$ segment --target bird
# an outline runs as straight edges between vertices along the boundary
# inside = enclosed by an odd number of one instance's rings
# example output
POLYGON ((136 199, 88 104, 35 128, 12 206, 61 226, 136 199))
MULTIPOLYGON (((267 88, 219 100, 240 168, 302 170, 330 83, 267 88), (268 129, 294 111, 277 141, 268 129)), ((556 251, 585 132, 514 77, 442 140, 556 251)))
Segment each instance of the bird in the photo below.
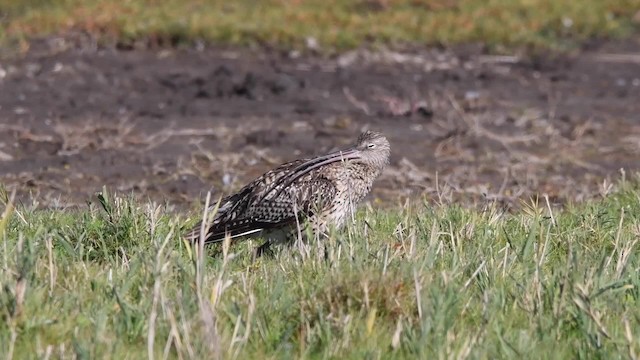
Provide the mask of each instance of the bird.
POLYGON ((226 238, 235 239, 259 236, 267 241, 257 250, 261 252, 275 242, 291 239, 294 234, 301 234, 300 229, 301 225, 311 226, 314 235, 327 234, 332 227, 339 230, 355 212, 356 206, 370 191, 374 182, 389 163, 390 151, 390 143, 380 132, 366 131, 361 133, 354 144, 348 148, 317 157, 298 159, 283 164, 263 174, 243 187, 237 192, 221 199, 218 203, 209 207, 205 213, 212 214, 206 219, 204 228, 201 220, 186 233, 184 238, 193 243, 203 240, 205 245, 221 242, 226 238))

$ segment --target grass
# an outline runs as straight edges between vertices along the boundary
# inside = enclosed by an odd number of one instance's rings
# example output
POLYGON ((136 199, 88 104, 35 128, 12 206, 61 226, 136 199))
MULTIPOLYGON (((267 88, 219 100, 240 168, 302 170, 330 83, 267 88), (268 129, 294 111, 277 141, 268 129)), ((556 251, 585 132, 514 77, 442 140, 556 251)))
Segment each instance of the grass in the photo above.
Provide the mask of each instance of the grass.
POLYGON ((509 215, 491 206, 482 210, 464 209, 454 205, 421 204, 396 211, 361 210, 355 223, 323 242, 277 248, 275 254, 250 261, 254 241, 207 249, 207 256, 199 257, 178 238, 183 220, 161 206, 105 195, 101 202, 76 211, 46 211, 12 207, 5 194, 0 229, 0 318, 0 344, 8 358, 165 358, 440 358, 639 358, 640 349, 640 258, 637 247, 640 234, 640 185, 621 182, 618 191, 600 200, 551 212, 544 201, 524 203, 521 211, 509 215))
POLYGON ((493 47, 508 46, 565 47, 595 37, 618 37, 631 34, 635 26, 632 19, 635 13, 640 10, 640 0, 594 0, 572 1, 538 0, 366 0, 270 0, 266 1, 142 0, 0 0, 0 40, 26 42, 30 37, 65 33, 72 31, 89 33, 101 41, 128 43, 140 40, 153 44, 168 45, 199 40, 224 44, 269 44, 278 46, 303 48, 309 38, 315 39, 323 50, 341 50, 364 44, 452 44, 481 42, 493 47))

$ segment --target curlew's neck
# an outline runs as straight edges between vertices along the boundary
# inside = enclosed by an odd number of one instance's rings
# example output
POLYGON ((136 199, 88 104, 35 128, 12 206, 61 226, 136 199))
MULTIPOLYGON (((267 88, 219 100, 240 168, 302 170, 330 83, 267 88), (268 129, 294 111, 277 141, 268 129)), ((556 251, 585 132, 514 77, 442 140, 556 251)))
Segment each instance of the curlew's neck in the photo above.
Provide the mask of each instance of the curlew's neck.
POLYGON ((366 195, 370 189, 374 181, 380 174, 382 170, 381 168, 368 164, 359 162, 353 162, 348 165, 346 173, 351 183, 354 188, 358 188, 358 192, 362 191, 363 192, 362 196, 366 195))

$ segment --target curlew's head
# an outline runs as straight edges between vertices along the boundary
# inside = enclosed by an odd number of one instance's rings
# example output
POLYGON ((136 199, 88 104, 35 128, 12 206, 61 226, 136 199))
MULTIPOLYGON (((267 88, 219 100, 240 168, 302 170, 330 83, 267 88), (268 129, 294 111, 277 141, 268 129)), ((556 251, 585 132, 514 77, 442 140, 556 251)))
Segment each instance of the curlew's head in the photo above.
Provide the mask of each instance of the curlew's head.
POLYGON ((390 145, 387 139, 380 133, 372 131, 366 131, 359 136, 355 145, 353 148, 355 151, 355 159, 372 166, 381 169, 385 167, 389 162, 390 150, 390 145))

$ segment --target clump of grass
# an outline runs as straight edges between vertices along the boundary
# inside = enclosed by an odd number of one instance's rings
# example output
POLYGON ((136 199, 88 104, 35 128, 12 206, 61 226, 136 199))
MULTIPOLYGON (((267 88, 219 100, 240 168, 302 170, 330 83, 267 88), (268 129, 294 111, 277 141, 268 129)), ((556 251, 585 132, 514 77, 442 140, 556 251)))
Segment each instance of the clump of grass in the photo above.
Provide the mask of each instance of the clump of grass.
POLYGON ((178 358, 227 357, 444 358, 473 356, 479 358, 518 357, 533 354, 542 358, 600 357, 604 358, 637 357, 640 350, 640 258, 637 251, 640 234, 640 186, 626 183, 615 193, 593 202, 554 211, 545 201, 528 201, 519 212, 505 213, 492 205, 483 210, 421 204, 394 211, 361 210, 355 223, 325 241, 277 248, 274 255, 252 260, 253 242, 226 244, 203 255, 180 240, 181 219, 154 204, 141 204, 104 193, 101 206, 75 212, 13 209, 9 196, 3 196, 0 223, 0 285, 0 344, 10 355, 27 354, 39 357, 167 357, 178 358))
POLYGON ((399 44, 453 44, 473 42, 482 42, 492 46, 512 46, 561 47, 593 37, 625 36, 633 30, 633 15, 640 7, 640 0, 613 1, 587 0, 579 2, 544 0, 525 1, 521 0, 433 0, 425 1, 403 0, 372 0, 352 1, 344 0, 280 1, 185 1, 171 0, 167 1, 135 0, 123 2, 118 0, 72 0, 58 1, 36 0, 22 1, 0 0, 0 12, 5 18, 0 29, 0 39, 26 39, 30 37, 77 31, 86 32, 101 40, 127 43, 142 39, 152 43, 167 45, 198 40, 227 44, 270 44, 286 47, 303 47, 311 37, 325 50, 352 48, 366 43, 399 44))

